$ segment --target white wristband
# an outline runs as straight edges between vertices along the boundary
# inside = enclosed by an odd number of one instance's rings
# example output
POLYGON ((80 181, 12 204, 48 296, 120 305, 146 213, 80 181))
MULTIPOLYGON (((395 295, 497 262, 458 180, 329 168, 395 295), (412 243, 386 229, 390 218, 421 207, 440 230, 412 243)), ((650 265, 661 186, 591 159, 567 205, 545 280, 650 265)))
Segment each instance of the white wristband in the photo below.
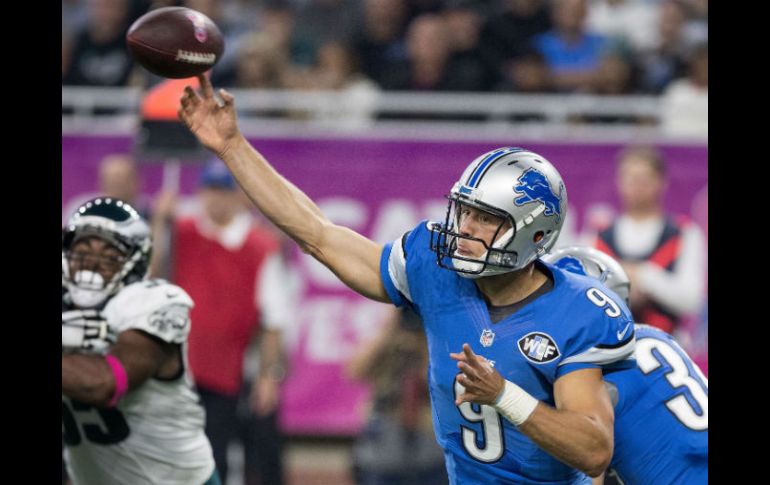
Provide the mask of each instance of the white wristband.
POLYGON ((532 396, 517 385, 507 380, 506 379, 503 391, 500 394, 492 407, 504 417, 516 426, 520 425, 527 420, 537 405, 539 401, 532 396))

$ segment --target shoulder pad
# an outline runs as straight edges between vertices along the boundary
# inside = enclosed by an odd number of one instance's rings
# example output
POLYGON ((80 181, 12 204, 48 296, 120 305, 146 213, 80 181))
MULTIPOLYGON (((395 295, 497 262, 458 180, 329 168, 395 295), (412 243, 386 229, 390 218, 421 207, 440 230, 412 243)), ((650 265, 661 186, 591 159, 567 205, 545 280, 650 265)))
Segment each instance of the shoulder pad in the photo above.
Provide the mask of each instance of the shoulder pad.
POLYGON ((156 336, 165 341, 176 343, 183 343, 189 332, 189 311, 194 305, 189 295, 181 288, 164 280, 156 279, 138 282, 125 287, 114 297, 110 300, 104 310, 104 315, 111 327, 115 328, 117 333, 131 329, 139 329, 156 336))

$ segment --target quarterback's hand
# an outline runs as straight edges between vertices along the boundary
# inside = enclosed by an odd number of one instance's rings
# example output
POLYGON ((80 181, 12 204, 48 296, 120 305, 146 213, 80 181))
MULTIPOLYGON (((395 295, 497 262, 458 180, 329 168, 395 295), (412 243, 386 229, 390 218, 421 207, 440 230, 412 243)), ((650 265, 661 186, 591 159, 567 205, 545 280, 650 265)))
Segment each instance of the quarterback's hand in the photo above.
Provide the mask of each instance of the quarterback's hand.
POLYGON ((180 100, 179 117, 202 144, 222 158, 232 145, 243 137, 238 128, 233 96, 221 88, 218 93, 221 100, 216 97, 212 86, 205 74, 197 75, 201 88, 201 94, 197 93, 192 87, 186 86, 180 100))
POLYGON ((456 397, 455 405, 459 405, 465 402, 471 402, 479 404, 493 404, 504 387, 504 379, 485 358, 474 353, 466 342, 461 353, 450 353, 450 357, 457 361, 457 366, 463 372, 457 375, 456 379, 464 388, 464 392, 456 397))
POLYGON ((67 311, 62 313, 62 349, 72 351, 84 351, 101 352, 108 349, 115 341, 115 335, 112 334, 106 321, 100 312, 94 309, 86 309, 84 310, 75 310, 67 311))

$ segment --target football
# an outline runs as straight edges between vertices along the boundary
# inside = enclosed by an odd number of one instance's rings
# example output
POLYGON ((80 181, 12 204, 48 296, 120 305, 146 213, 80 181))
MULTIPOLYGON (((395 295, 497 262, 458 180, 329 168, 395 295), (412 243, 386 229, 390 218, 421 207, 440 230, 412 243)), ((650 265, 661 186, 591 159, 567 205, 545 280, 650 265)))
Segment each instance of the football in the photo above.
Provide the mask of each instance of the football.
POLYGON ((162 77, 177 79, 191 77, 202 73, 212 68, 221 57, 224 50, 224 41, 221 31, 208 17, 192 9, 181 7, 165 7, 148 12, 135 21, 126 33, 127 46, 134 59, 149 71, 162 77))

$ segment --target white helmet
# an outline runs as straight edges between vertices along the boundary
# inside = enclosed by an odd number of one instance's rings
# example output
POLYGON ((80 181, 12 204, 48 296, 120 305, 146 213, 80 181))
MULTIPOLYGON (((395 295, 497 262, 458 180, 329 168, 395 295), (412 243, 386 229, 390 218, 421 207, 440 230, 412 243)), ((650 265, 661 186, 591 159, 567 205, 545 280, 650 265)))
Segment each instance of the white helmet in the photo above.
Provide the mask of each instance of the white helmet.
POLYGON ((591 247, 571 246, 553 251, 542 258, 546 262, 574 273, 593 277, 599 280, 608 288, 613 291, 627 303, 629 298, 630 286, 630 280, 620 263, 610 256, 603 252, 591 247))
POLYGON ((98 306, 124 286, 140 280, 146 277, 149 267, 152 246, 149 227, 133 207, 119 199, 106 197, 99 197, 82 204, 71 217, 63 230, 62 239, 62 286, 66 288, 74 304, 81 308, 92 308, 98 306), (72 274, 71 267, 73 260, 72 247, 79 239, 94 236, 106 241, 122 253, 121 267, 109 281, 103 281, 99 273, 91 269, 82 269, 72 274))
POLYGON ((567 209, 567 193, 560 174, 544 157, 523 148, 505 147, 488 152, 474 160, 466 169, 451 191, 445 223, 434 223, 431 228, 431 249, 436 253, 439 266, 456 271, 462 276, 473 278, 510 272, 524 267, 553 247, 561 230, 567 209), (459 207, 461 203, 489 213, 504 219, 495 233, 494 243, 490 246, 480 239, 459 234, 459 207), (457 243, 459 238, 480 242, 485 245, 486 251, 479 259, 456 255, 457 243), (502 234, 506 221, 511 226, 502 234), (497 240, 498 233, 503 235, 497 240))

